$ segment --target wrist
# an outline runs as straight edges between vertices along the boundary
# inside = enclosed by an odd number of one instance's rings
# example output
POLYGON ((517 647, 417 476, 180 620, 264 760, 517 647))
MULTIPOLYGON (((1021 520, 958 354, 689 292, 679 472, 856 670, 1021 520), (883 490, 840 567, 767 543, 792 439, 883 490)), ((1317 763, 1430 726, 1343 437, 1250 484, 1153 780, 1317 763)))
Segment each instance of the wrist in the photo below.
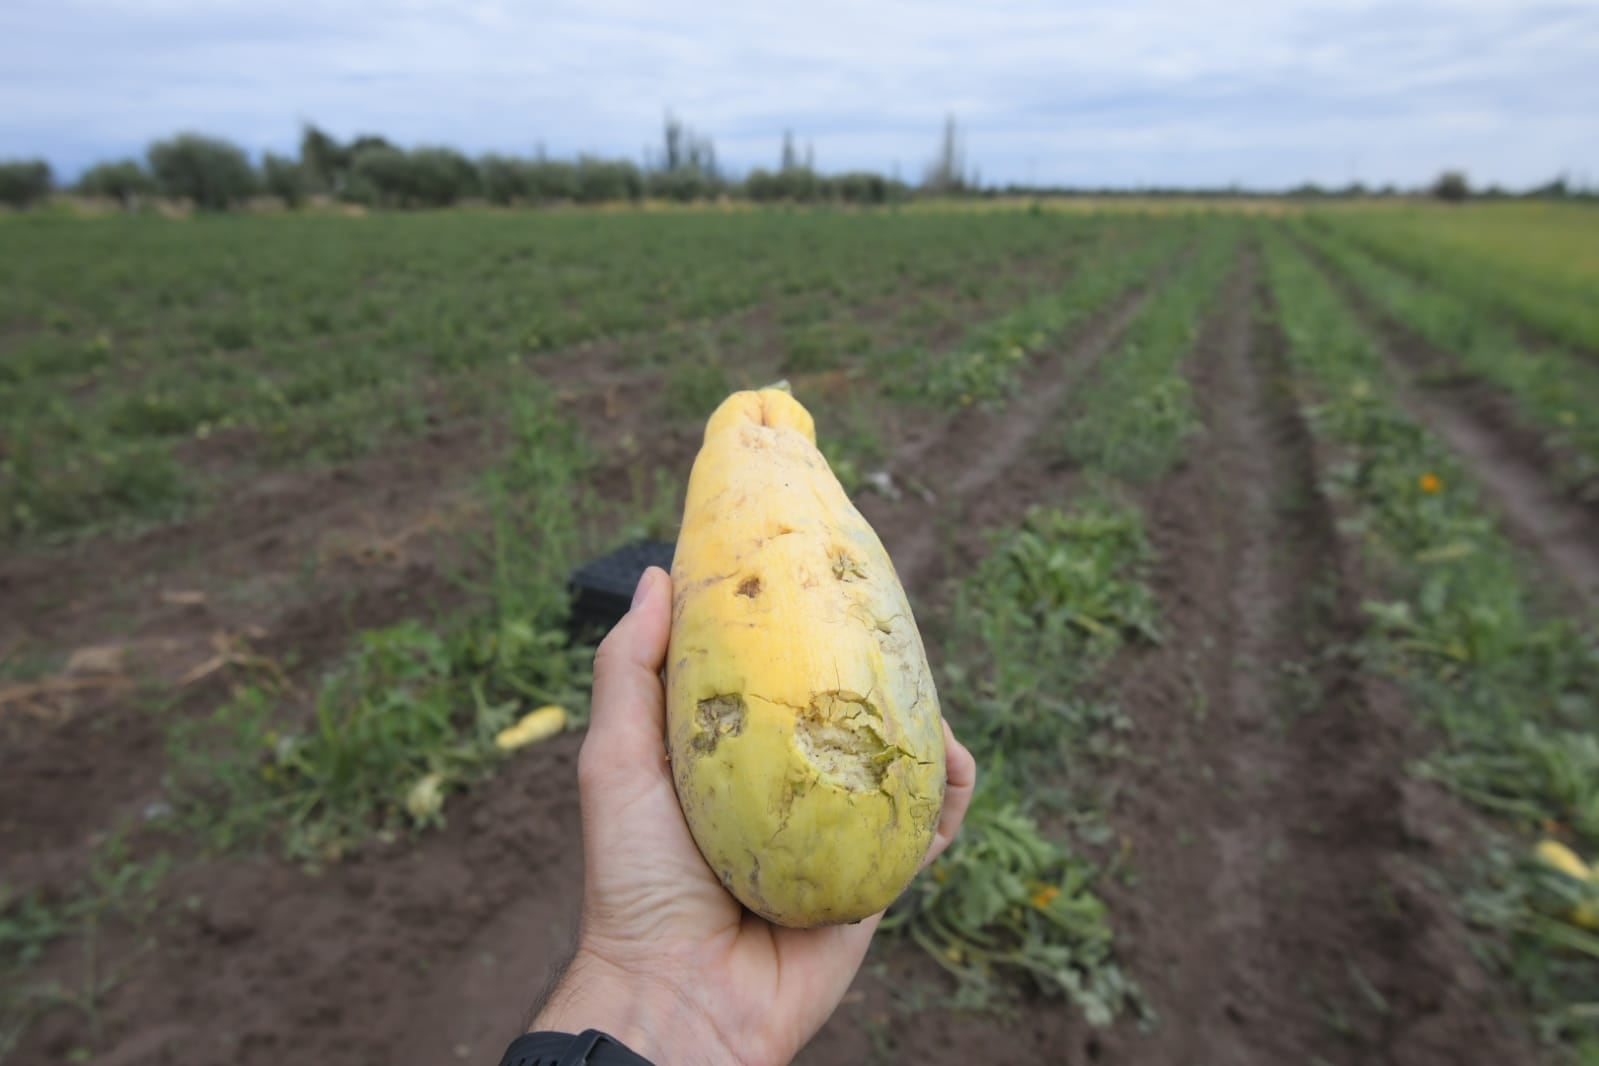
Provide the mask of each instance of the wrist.
POLYGON ((619 967, 581 946, 532 1024, 534 1029, 578 1033, 591 1028, 601 1030, 658 1066, 735 1066, 740 1061, 723 1042, 712 1023, 674 983, 619 967))

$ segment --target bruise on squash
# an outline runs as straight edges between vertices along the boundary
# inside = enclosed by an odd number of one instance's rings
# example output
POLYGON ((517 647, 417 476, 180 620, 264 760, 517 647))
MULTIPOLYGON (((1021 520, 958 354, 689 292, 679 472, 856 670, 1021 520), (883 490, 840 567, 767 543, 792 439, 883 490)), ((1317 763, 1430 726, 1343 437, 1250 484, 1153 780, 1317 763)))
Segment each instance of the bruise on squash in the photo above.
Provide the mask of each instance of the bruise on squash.
POLYGON ((746 706, 743 697, 737 694, 723 694, 698 701, 697 729, 693 741, 695 749, 701 752, 708 753, 714 750, 723 737, 739 735, 743 730, 746 714, 746 706))

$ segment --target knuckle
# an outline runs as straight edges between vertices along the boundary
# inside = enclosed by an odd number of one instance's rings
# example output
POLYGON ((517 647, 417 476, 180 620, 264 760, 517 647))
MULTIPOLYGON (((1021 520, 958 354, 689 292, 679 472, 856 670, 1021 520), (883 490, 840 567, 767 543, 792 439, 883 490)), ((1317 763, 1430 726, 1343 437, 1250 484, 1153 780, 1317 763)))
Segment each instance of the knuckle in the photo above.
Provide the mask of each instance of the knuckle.
POLYGON ((607 673, 621 665, 621 661, 624 657, 621 642, 618 637, 618 632, 614 628, 600 643, 595 652, 593 662, 593 669, 596 675, 607 673))

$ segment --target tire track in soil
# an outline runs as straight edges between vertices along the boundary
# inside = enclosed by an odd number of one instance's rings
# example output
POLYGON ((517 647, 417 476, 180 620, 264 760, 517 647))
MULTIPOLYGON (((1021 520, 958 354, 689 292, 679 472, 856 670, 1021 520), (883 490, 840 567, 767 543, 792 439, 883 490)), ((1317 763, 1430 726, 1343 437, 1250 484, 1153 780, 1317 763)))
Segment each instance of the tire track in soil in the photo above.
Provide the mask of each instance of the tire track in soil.
POLYGON ((1122 703, 1135 723, 1134 771, 1112 820, 1131 843, 1136 884, 1110 889, 1128 965, 1151 999, 1160 1021, 1147 1037, 1115 1032, 1090 1042, 1087 1057, 1102 1062, 1412 1064, 1472 1061, 1493 1044, 1457 986, 1472 963, 1460 945, 1437 937, 1441 917, 1408 873, 1404 775, 1410 745, 1407 720, 1394 695, 1365 680, 1350 649, 1359 632, 1358 560, 1339 539, 1332 509, 1317 487, 1320 458, 1288 385, 1279 334, 1257 321, 1262 305, 1258 259, 1251 250, 1228 284, 1224 305, 1186 368, 1206 430, 1182 467, 1146 500, 1167 637, 1164 646, 1123 663, 1122 703))
POLYGON ((1460 362, 1382 310, 1314 248, 1301 246, 1359 321, 1387 366, 1403 410, 1447 444, 1467 467, 1513 540, 1541 557, 1554 578, 1557 595, 1599 618, 1599 494, 1587 500, 1584 495, 1599 493, 1599 485, 1569 491, 1558 484, 1559 458, 1522 416, 1513 397, 1476 377, 1462 380, 1460 362), (1439 387, 1425 384, 1424 377, 1453 374, 1449 384, 1439 387))
MULTIPOLYGON (((990 505, 998 502, 984 499, 979 523, 967 521, 978 501, 991 487, 1005 484, 1028 448, 1059 414, 1072 387, 1085 379, 1112 349, 1175 268, 1170 264, 1145 286, 1122 298, 1109 310, 1093 317, 1056 354, 1035 360, 1010 401, 998 413, 968 408, 955 416, 936 434, 912 443, 895 462, 896 468, 912 471, 920 482, 941 486, 940 493, 928 507, 861 507, 889 550, 900 579, 908 586, 930 587, 941 574, 938 555, 946 525, 990 529, 1002 525, 990 505)), ((1044 502, 1034 495, 1030 502, 1044 502)))

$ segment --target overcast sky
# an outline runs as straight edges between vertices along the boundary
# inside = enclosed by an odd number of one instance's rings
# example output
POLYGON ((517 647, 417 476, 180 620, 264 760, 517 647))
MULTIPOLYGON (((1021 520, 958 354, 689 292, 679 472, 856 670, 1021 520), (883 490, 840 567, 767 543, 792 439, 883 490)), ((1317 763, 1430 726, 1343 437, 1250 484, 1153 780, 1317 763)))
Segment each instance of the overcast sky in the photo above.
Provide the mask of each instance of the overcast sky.
POLYGON ((1448 165, 1466 168, 1475 182, 1526 186, 1566 170, 1599 183, 1599 2, 1541 4, 1514 0, 1355 3, 1239 0, 1018 0, 1009 3, 828 0, 763 5, 757 0, 269 0, 0 0, 0 156, 45 155, 65 176, 100 158, 139 153, 151 138, 185 128, 224 135, 253 150, 292 149, 307 118, 343 137, 373 131, 405 144, 446 143, 468 150, 591 152, 641 157, 668 108, 714 139, 721 158, 738 170, 776 163, 783 129, 813 142, 820 169, 893 169, 915 179, 933 153, 944 114, 957 114, 984 180, 1117 185, 1170 184, 1420 183, 1448 165))

